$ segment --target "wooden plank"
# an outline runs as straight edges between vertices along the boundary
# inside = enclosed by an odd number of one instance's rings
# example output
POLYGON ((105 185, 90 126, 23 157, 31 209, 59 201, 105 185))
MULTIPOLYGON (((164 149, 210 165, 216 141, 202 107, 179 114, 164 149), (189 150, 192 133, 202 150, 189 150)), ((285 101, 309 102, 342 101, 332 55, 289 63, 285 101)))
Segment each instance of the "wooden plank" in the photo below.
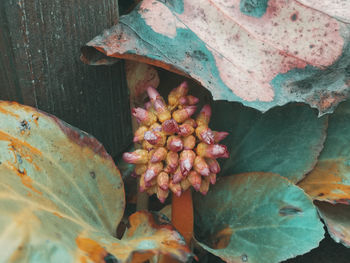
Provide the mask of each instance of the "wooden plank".
POLYGON ((80 60, 80 48, 87 42, 107 28, 111 27, 116 21, 118 17, 118 0, 49 0, 0 0, 0 100, 11 100, 38 108, 55 115, 69 123, 92 134, 103 143, 109 153, 113 156, 120 154, 127 146, 132 139, 129 102, 124 73, 124 67, 121 62, 111 66, 90 66, 83 64, 80 60))

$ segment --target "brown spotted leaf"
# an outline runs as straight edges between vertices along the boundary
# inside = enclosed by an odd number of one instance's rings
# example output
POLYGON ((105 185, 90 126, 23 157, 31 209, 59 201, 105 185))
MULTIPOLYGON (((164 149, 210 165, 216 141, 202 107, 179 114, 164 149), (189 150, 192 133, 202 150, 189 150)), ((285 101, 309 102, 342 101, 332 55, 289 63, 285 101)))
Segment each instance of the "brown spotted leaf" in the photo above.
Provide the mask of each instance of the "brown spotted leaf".
POLYGON ((325 202, 315 202, 318 209, 320 215, 324 221, 327 227, 327 229, 330 235, 336 242, 339 242, 350 249, 350 206, 342 204, 332 204, 325 202))
POLYGON ((299 183, 299 186, 305 190, 313 199, 321 201, 327 201, 333 203, 341 203, 350 204, 350 101, 346 102, 342 103, 330 117, 326 140, 318 161, 315 168, 308 174, 304 180, 299 183))
MULTIPOLYGON (((333 111, 334 107, 349 95, 350 75, 350 26, 346 23, 349 19, 349 10, 341 11, 350 5, 339 0, 314 1, 310 0, 262 0, 258 1, 246 0, 200 0, 196 1, 186 0, 173 1, 143 0, 133 12, 120 18, 119 23, 88 43, 90 53, 92 47, 110 57, 136 60, 158 66, 191 77, 199 82, 213 94, 214 99, 219 99, 242 102, 244 105, 265 111, 277 105, 282 105, 292 101, 305 102, 319 110, 321 114, 333 111)), ((90 54, 85 52, 82 59, 88 63, 90 54)))
POLYGON ((125 202, 123 181, 112 159, 97 140, 84 132, 74 128, 54 117, 30 107, 8 102, 0 101, 0 207, 1 211, 0 228, 1 262, 27 262, 31 263, 62 262, 103 262, 106 257, 116 258, 120 262, 143 262, 138 260, 150 258, 154 254, 169 254, 184 262, 189 256, 189 251, 180 235, 163 219, 145 212, 136 213, 130 217, 130 228, 122 241, 114 237, 116 228, 123 215, 125 202))

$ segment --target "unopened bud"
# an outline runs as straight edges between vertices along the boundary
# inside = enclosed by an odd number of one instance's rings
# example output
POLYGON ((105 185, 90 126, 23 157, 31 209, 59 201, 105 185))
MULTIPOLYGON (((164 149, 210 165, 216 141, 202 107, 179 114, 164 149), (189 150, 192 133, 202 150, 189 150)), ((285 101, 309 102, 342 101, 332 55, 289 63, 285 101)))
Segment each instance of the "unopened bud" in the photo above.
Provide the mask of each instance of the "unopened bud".
POLYGON ((169 188, 175 195, 179 197, 180 196, 181 196, 182 191, 181 187, 179 183, 175 183, 171 181, 173 180, 170 180, 169 184, 169 188))
POLYGON ((160 188, 164 190, 167 190, 169 185, 169 175, 165 172, 160 172, 158 176, 157 177, 157 183, 160 188))
POLYGON ((164 102, 163 100, 158 98, 153 102, 153 106, 156 111, 157 115, 158 118, 160 122, 163 122, 170 119, 171 118, 171 114, 164 102))
POLYGON ((134 143, 142 141, 144 138, 144 133, 149 129, 145 126, 140 126, 135 132, 135 134, 133 140, 134 143))
POLYGON ((213 159, 222 158, 228 158, 229 156, 227 149, 228 148, 224 145, 217 144, 209 145, 205 144, 207 143, 199 143, 197 146, 196 151, 199 156, 213 159))
POLYGON ((177 136, 173 136, 175 135, 171 136, 170 136, 167 141, 167 147, 170 151, 177 152, 181 151, 183 148, 183 143, 181 139, 177 136))
POLYGON ((142 148, 148 151, 150 151, 155 148, 154 146, 145 140, 142 142, 142 148))
POLYGON ((149 143, 156 146, 162 146, 164 145, 166 141, 166 137, 162 132, 154 131, 146 131, 144 134, 144 140, 145 140, 149 143))
POLYGON ((228 132, 220 132, 214 131, 213 134, 214 132, 214 137, 215 143, 217 143, 226 138, 229 134, 228 132))
POLYGON ((145 164, 138 164, 136 165, 135 166, 134 171, 137 175, 141 175, 146 172, 147 168, 147 165, 145 164))
POLYGON ((199 191, 201 184, 202 179, 200 175, 195 171, 192 170, 189 174, 187 178, 196 191, 199 191))
POLYGON ((194 128, 196 128, 198 126, 195 120, 191 118, 188 119, 183 122, 183 124, 188 124, 192 126, 194 128))
POLYGON ((152 105, 151 101, 149 101, 144 104, 146 110, 150 110, 152 106, 152 105))
POLYGON ((221 169, 219 164, 217 160, 208 158, 207 157, 206 161, 209 166, 210 172, 215 174, 219 173, 221 169))
POLYGON ((196 106, 187 106, 182 109, 177 110, 173 112, 173 118, 176 122, 181 123, 188 119, 189 118, 194 114, 196 110, 196 106))
POLYGON ((168 152, 164 147, 160 147, 156 149, 155 149, 152 154, 150 160, 150 162, 154 163, 159 162, 160 162, 166 159, 167 153, 168 152))
POLYGON ((192 150, 185 150, 180 153, 180 157, 179 162, 181 171, 184 176, 186 176, 191 170, 193 166, 196 155, 192 150))
POLYGON ((187 190, 189 187, 190 189, 191 183, 187 178, 183 180, 180 182, 181 187, 183 192, 187 190))
POLYGON ((169 173, 173 173, 177 169, 179 162, 179 158, 177 153, 172 151, 170 151, 167 153, 166 160, 167 165, 165 170, 169 173))
POLYGON ((157 192, 157 198, 161 201, 159 202, 164 203, 169 194, 169 190, 167 189, 165 190, 158 186, 157 189, 156 194, 157 192))
POLYGON ((194 128, 189 124, 183 124, 179 126, 179 135, 185 137, 186 137, 193 133, 194 132, 194 128))
POLYGON ((157 118, 153 113, 142 108, 133 108, 132 110, 132 114, 137 120, 139 124, 149 126, 151 125, 157 121, 157 118))
POLYGON ((160 163, 149 163, 148 167, 144 175, 144 179, 146 183, 146 184, 156 177, 162 170, 163 169, 163 165, 162 162, 158 162, 160 163))
POLYGON ((205 162, 204 158, 200 157, 201 156, 196 156, 194 163, 194 170, 196 171, 201 175, 205 176, 209 176, 210 172, 208 164, 205 162))
POLYGON ((211 109, 210 105, 206 104, 208 105, 204 105, 202 109, 197 117, 196 121, 199 127, 200 126, 208 126, 210 120, 211 114, 211 109))
POLYGON ((167 134, 173 134, 178 132, 179 131, 179 127, 177 123, 174 119, 170 119, 165 121, 162 123, 162 130, 167 134))
POLYGON ((183 138, 184 149, 187 150, 192 150, 195 146, 196 142, 196 138, 192 135, 188 136, 183 138))
POLYGON ((169 105, 174 106, 178 105, 179 103, 179 99, 187 94, 188 90, 188 87, 187 82, 184 82, 180 84, 181 85, 171 91, 168 96, 168 101, 169 105))
POLYGON ((162 131, 162 125, 156 122, 157 123, 152 124, 149 128, 149 130, 160 132, 162 131))
POLYGON ((210 184, 210 180, 209 177, 205 177, 203 178, 202 179, 202 180, 199 191, 201 193, 204 195, 206 195, 209 189, 210 184))
POLYGON ((207 144, 214 144, 215 140, 214 139, 214 134, 211 129, 206 126, 201 125, 196 128, 196 134, 199 139, 207 144))
POLYGON ((148 87, 147 89, 147 93, 149 97, 151 100, 151 102, 154 102, 156 99, 161 98, 162 98, 159 93, 156 89, 152 87, 148 87))
POLYGON ((178 167, 176 171, 173 173, 172 180, 174 183, 178 183, 182 181, 181 180, 185 177, 184 176, 181 171, 180 167, 178 167))
POLYGON ((179 104, 184 105, 194 105, 198 103, 199 101, 200 100, 196 97, 191 95, 186 95, 188 96, 181 97, 179 100, 179 104))
POLYGON ((210 183, 214 185, 216 182, 217 175, 215 173, 211 173, 209 176, 210 183))
POLYGON ((139 149, 133 152, 125 152, 123 155, 123 160, 128 163, 135 164, 144 164, 148 162, 148 151, 139 149))

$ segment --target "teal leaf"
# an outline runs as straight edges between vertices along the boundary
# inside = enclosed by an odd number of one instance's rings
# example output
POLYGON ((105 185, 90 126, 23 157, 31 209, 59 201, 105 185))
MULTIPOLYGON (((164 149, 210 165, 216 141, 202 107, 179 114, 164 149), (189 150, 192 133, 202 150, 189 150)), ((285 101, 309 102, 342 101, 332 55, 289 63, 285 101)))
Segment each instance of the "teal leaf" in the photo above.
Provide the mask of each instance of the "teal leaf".
POLYGON ((310 5, 310 1, 279 1, 257 0, 216 1, 208 0, 182 0, 174 1, 152 0, 143 0, 131 13, 120 17, 118 24, 109 29, 89 42, 83 50, 83 61, 90 64, 111 63, 98 56, 99 62, 95 61, 93 53, 102 52, 107 57, 128 59, 148 63, 193 78, 210 91, 216 100, 236 101, 262 111, 266 111, 276 106, 294 102, 304 102, 319 110, 320 114, 332 112, 338 103, 349 97, 350 73, 350 49, 349 38, 350 26, 347 22, 348 15, 346 11, 349 5, 339 1, 328 1, 326 5, 320 0, 310 5))
POLYGON ((303 254, 318 246, 324 235, 323 226, 318 217, 317 212, 310 198, 298 187, 281 176, 268 173, 250 173, 222 178, 209 192, 206 197, 199 194, 194 194, 195 220, 195 236, 203 248, 228 262, 274 263, 303 254))
POLYGON ((211 129, 230 132, 230 134, 222 143, 227 145, 230 153, 230 158, 222 162, 222 175, 227 175, 258 171, 275 173, 284 176, 293 182, 297 182, 303 178, 305 174, 311 170, 316 163, 318 155, 322 149, 326 134, 327 121, 326 117, 318 118, 316 112, 306 105, 298 104, 291 104, 281 107, 277 107, 263 114, 256 110, 244 107, 240 104, 221 101, 213 103, 213 116, 210 123, 211 129))
POLYGON ((303 188, 310 196, 316 200, 334 203, 339 203, 350 204, 350 118, 350 101, 346 102, 343 102, 329 118, 329 126, 327 132, 327 138, 325 142, 324 147, 319 157, 317 165, 307 177, 302 181, 301 181, 299 186, 303 188))

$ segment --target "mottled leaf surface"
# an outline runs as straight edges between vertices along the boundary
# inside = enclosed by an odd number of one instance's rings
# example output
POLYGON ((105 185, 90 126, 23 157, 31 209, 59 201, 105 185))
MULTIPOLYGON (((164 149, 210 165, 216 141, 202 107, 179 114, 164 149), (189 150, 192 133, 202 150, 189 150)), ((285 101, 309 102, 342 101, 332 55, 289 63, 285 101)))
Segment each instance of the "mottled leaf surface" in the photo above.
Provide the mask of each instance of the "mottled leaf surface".
POLYGON ((316 112, 306 105, 298 104, 289 104, 285 106, 274 108, 263 114, 256 110, 245 107, 237 103, 220 101, 214 102, 212 110, 213 114, 210 125, 213 130, 228 131, 230 135, 222 143, 227 145, 230 153, 230 157, 222 162, 222 175, 229 175, 247 172, 261 171, 266 172, 271 172, 279 174, 294 182, 301 180, 315 165, 319 154, 322 149, 326 134, 327 121, 326 117, 318 118, 316 112))
POLYGON ((195 209, 195 235, 203 248, 218 256, 227 262, 274 263, 303 254, 317 246, 324 236, 323 226, 318 217, 317 212, 310 198, 298 187, 281 176, 267 173, 249 173, 222 178, 209 192, 207 196, 194 195, 195 209))
MULTIPOLYGON (((111 57, 117 57, 149 63, 191 77, 199 82, 210 91, 215 99, 237 101, 261 111, 265 111, 277 105, 281 105, 294 101, 307 103, 313 107, 318 108, 321 114, 333 111, 334 107, 349 95, 350 75, 350 47, 349 43, 350 28, 347 22, 347 12, 341 9, 348 6, 344 1, 330 0, 321 1, 263 0, 259 1, 245 0, 203 0, 195 1, 187 0, 177 1, 143 0, 131 14, 120 17, 119 23, 91 41, 87 45, 96 49, 111 57)), ((90 62, 86 54, 84 62, 90 62)))
POLYGON ((327 136, 324 147, 321 153, 317 164, 315 168, 304 180, 300 182, 299 186, 303 188, 312 198, 322 201, 327 201, 333 203, 341 203, 350 204, 350 100, 341 104, 334 113, 329 118, 329 126, 327 132, 327 136))
POLYGON ((336 242, 341 243, 346 247, 350 248, 350 208, 348 205, 340 204, 331 204, 327 202, 316 202, 316 205, 319 211, 320 215, 324 221, 327 227, 327 229, 330 235, 336 242))
POLYGON ((0 208, 1 212, 0 223, 0 257, 2 262, 104 262, 104 257, 111 255, 121 262, 128 262, 139 254, 146 254, 150 257, 155 253, 169 253, 183 261, 188 257, 188 251, 180 235, 167 224, 146 213, 139 213, 130 218, 131 227, 123 241, 114 238, 116 228, 124 213, 125 200, 123 183, 119 172, 112 159, 97 140, 84 132, 70 126, 54 117, 27 106, 23 106, 16 103, 0 101, 0 208), (170 243, 163 243, 166 239, 170 243))

